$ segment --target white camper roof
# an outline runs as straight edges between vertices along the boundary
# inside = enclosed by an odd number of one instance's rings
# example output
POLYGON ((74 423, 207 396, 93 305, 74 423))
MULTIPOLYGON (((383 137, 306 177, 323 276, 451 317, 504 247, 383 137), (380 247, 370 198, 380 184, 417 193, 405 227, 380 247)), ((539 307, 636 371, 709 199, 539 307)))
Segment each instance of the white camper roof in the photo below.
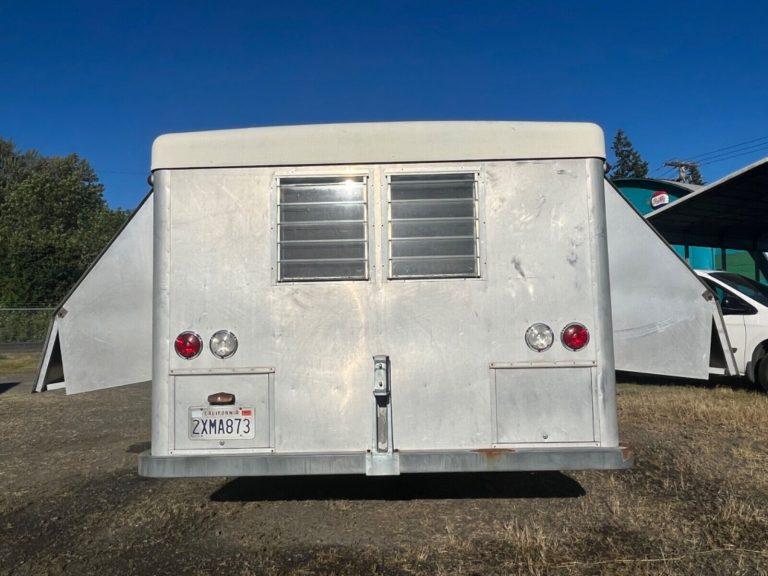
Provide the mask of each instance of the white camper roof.
POLYGON ((495 160, 518 159, 605 158, 604 136, 601 127, 590 123, 522 122, 497 121, 354 123, 271 127, 180 133, 162 135, 154 141, 152 151, 152 169, 314 165, 495 160))

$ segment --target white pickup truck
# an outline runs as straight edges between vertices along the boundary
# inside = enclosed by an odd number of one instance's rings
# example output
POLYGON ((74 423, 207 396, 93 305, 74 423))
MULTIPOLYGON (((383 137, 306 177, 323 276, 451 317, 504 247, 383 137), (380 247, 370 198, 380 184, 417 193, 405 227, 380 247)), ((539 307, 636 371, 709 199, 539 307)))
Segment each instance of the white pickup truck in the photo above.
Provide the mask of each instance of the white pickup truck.
POLYGON ((697 270, 696 272, 709 287, 719 302, 735 358, 739 374, 747 376, 751 381, 758 383, 768 392, 768 360, 763 361, 768 353, 768 287, 742 275, 730 272, 697 270))

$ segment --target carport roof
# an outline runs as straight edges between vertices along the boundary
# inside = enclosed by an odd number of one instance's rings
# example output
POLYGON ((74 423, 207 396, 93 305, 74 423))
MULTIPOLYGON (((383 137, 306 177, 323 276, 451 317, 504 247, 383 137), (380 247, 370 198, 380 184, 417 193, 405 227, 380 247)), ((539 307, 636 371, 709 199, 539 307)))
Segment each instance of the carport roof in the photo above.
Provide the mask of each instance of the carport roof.
POLYGON ((669 243, 742 249, 768 251, 768 161, 767 157, 687 195, 646 216, 649 221, 669 243))
POLYGON ((620 189, 630 187, 634 187, 654 190, 662 188, 676 190, 682 194, 686 194, 700 189, 704 186, 679 182, 672 180, 628 177, 626 178, 610 178, 614 185, 620 189))

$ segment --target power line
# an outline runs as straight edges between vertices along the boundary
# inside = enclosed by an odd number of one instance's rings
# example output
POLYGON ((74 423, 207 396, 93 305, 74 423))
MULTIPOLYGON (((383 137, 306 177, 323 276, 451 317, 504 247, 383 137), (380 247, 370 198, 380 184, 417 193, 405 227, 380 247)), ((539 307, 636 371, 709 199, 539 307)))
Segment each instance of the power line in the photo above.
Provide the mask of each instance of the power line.
POLYGON ((688 160, 692 160, 701 159, 704 161, 704 157, 706 157, 719 152, 735 148, 739 148, 752 143, 768 140, 768 136, 761 137, 745 141, 735 144, 719 148, 714 150, 689 157, 688 160))
MULTIPOLYGON (((730 145, 692 156, 687 158, 685 162, 693 162, 701 166, 724 161, 768 149, 768 136, 762 136, 730 145)), ((657 174, 660 179, 674 171, 676 167, 669 167, 670 163, 664 163, 653 171, 653 174, 657 174)))
POLYGON ((765 143, 756 144, 748 147, 735 149, 729 152, 724 152, 720 154, 712 156, 699 160, 699 162, 704 163, 716 160, 722 158, 727 158, 745 153, 749 153, 755 151, 759 151, 768 147, 768 142, 763 142, 765 143))
POLYGON ((659 179, 664 179, 665 176, 669 175, 674 172, 675 168, 667 167, 666 168, 666 164, 662 164, 661 166, 654 171, 654 174, 659 173, 658 176, 659 179), (661 171, 660 173, 658 172, 661 171))
POLYGON ((764 147, 748 151, 717 159, 710 160, 701 164, 702 166, 705 165, 716 163, 728 160, 742 156, 754 154, 755 153, 764 150, 768 151, 768 145, 764 146, 764 147))

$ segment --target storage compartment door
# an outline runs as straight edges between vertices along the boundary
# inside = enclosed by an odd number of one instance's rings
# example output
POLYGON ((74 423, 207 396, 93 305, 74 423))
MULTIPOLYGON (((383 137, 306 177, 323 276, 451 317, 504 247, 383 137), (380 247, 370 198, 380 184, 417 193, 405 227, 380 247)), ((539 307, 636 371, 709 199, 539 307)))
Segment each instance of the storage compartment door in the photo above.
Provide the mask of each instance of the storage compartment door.
POLYGON ((595 428, 593 404, 593 371, 591 367, 517 367, 492 370, 495 392, 496 444, 595 442, 595 428))
MULTIPOLYGON (((273 430, 271 373, 261 374, 219 374, 177 375, 173 377, 174 393, 174 445, 176 450, 204 449, 267 448, 272 446, 273 430), (248 417, 247 432, 242 438, 208 439, 199 435, 199 429, 195 429, 195 418, 201 419, 200 409, 217 409, 226 410, 244 409, 248 417), (229 393, 235 395, 235 403, 230 406, 211 406, 208 402, 208 396, 220 392, 229 393)), ((238 435, 234 433, 228 436, 238 435)))

